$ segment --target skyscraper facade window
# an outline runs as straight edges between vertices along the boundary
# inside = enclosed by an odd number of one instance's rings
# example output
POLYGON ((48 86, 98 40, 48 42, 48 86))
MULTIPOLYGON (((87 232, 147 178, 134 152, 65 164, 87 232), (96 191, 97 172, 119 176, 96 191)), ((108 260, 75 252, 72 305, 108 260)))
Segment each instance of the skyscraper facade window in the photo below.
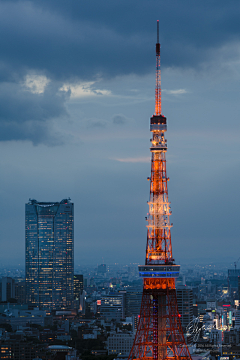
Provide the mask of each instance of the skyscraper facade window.
POLYGON ((74 205, 69 199, 64 199, 60 202, 40 202, 30 199, 25 206, 25 244, 26 296, 26 301, 30 306, 53 310, 73 308, 73 283, 74 261, 74 235, 73 231, 74 205))
POLYGON ((75 274, 74 277, 74 300, 79 300, 80 298, 81 293, 82 295, 83 289, 83 275, 79 274, 75 274))

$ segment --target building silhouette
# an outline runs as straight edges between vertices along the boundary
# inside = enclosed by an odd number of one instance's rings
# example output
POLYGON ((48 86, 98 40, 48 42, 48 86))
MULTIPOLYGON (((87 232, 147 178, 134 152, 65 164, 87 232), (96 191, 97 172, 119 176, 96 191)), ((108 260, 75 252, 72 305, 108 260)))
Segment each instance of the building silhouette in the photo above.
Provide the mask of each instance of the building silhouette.
POLYGON ((125 303, 125 298, 124 293, 118 293, 120 294, 115 294, 105 295, 101 297, 101 308, 100 312, 102 317, 107 321, 110 321, 114 319, 119 322, 121 319, 125 318, 125 314, 124 312, 125 306, 124 301, 125 303))
POLYGON ((42 309, 55 310, 72 308, 73 304, 73 295, 74 249, 73 232, 74 206, 69 199, 64 199, 60 202, 40 202, 30 199, 25 206, 25 240, 26 294, 26 301, 29 306, 42 309))
POLYGON ((74 300, 79 300, 80 298, 81 293, 82 295, 83 289, 83 275, 81 274, 75 274, 74 277, 74 300))
POLYGON ((137 316, 140 314, 140 310, 142 297, 142 290, 137 291, 129 290, 131 291, 127 291, 125 297, 125 312, 126 316, 137 316))
POLYGON ((13 298, 15 298, 15 281, 13 278, 9 277, 2 277, 0 281, 0 301, 8 301, 13 298))
POLYGON ((21 280, 16 279, 15 282, 15 298, 19 304, 25 304, 26 302, 26 282, 21 279, 21 280))
POLYGON ((177 299, 179 314, 182 316, 180 317, 183 330, 185 332, 187 327, 189 326, 193 319, 193 294, 192 289, 185 285, 179 285, 176 290, 177 295, 177 299))
POLYGON ((134 338, 133 334, 122 333, 118 333, 116 334, 110 334, 110 335, 107 340, 108 355, 115 355, 121 357, 127 357, 130 351, 133 344, 134 338))
POLYGON ((104 275, 106 273, 107 269, 106 268, 106 264, 102 264, 98 265, 98 270, 97 271, 98 275, 102 275, 100 274, 104 275))

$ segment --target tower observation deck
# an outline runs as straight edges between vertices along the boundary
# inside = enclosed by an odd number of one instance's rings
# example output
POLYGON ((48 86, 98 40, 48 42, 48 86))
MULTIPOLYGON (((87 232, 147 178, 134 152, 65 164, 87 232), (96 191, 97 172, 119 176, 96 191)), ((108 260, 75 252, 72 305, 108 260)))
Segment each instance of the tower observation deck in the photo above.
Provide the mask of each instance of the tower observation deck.
POLYGON ((167 119, 161 112, 161 82, 160 59, 159 26, 159 22, 157 22, 156 65, 155 111, 154 115, 150 118, 151 144, 150 150, 151 154, 151 167, 150 188, 149 211, 146 218, 147 222, 147 240, 145 265, 139 265, 139 276, 143 278, 144 283, 139 322, 133 346, 129 356, 129 360, 136 359, 143 360, 184 359, 192 360, 186 345, 181 325, 180 316, 178 310, 175 283, 175 279, 179 276, 180 266, 176 265, 172 256, 171 229, 172 225, 170 221, 171 210, 168 198, 168 179, 166 169, 166 163, 167 141, 165 137, 167 129, 167 119))

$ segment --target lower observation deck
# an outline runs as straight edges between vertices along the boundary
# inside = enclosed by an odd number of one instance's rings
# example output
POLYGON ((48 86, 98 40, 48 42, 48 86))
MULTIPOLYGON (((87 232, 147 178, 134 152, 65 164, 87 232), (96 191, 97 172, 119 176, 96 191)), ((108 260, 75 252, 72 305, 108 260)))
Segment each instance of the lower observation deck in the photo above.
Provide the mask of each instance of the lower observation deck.
POLYGON ((177 278, 179 275, 180 269, 180 265, 140 265, 138 266, 139 272, 139 276, 143 278, 177 278))

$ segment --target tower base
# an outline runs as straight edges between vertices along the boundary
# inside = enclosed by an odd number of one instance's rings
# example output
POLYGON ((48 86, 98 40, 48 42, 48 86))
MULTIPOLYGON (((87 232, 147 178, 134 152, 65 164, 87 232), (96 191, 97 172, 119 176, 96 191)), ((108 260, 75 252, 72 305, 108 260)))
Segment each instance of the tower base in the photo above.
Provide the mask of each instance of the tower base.
POLYGON ((191 360, 191 356, 185 342, 178 310, 177 304, 176 289, 174 288, 158 289, 147 288, 144 286, 138 327, 133 346, 128 359, 131 360, 155 360, 174 359, 191 360))

